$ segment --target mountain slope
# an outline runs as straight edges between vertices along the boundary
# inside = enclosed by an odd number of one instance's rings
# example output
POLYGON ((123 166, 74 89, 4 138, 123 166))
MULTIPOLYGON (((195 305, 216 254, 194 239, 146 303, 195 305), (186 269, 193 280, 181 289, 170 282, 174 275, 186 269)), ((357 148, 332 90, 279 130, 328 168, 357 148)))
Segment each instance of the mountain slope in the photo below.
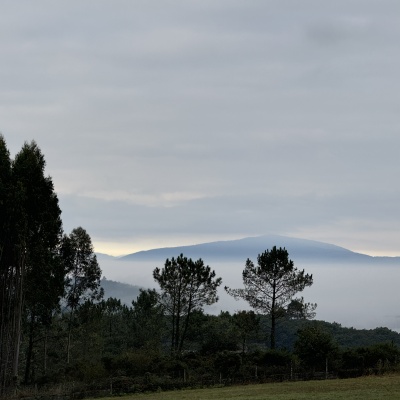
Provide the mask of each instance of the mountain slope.
POLYGON ((104 298, 107 299, 111 297, 119 299, 124 304, 131 305, 132 300, 136 300, 140 293, 140 287, 138 286, 132 285, 103 278, 101 281, 101 286, 104 290, 104 298))
POLYGON ((364 254, 356 253, 342 247, 317 241, 273 235, 263 235, 265 236, 251 237, 236 240, 212 242, 194 245, 165 248, 160 248, 146 251, 142 251, 119 258, 122 261, 163 261, 167 258, 175 257, 182 253, 188 257, 216 261, 244 261, 249 258, 255 261, 258 254, 275 246, 280 247, 284 247, 288 250, 290 258, 294 260, 309 261, 344 262, 373 263, 375 259, 388 264, 400 262, 400 257, 372 257, 364 254))

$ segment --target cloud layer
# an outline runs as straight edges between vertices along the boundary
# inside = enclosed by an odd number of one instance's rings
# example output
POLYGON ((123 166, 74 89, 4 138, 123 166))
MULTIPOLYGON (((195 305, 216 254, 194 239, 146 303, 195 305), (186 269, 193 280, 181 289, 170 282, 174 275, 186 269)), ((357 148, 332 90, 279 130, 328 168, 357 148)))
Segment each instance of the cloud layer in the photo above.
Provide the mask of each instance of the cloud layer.
POLYGON ((400 90, 400 4, 394 1, 338 1, 331 4, 314 1, 154 1, 98 1, 56 3, 49 1, 4 3, 0 17, 1 68, 0 129, 14 155, 25 140, 35 139, 43 150, 60 199, 66 231, 82 224, 90 233, 98 251, 127 252, 165 244, 169 245, 271 232, 317 239, 372 253, 400 254, 400 191, 396 184, 399 174, 400 122, 399 118, 400 90))

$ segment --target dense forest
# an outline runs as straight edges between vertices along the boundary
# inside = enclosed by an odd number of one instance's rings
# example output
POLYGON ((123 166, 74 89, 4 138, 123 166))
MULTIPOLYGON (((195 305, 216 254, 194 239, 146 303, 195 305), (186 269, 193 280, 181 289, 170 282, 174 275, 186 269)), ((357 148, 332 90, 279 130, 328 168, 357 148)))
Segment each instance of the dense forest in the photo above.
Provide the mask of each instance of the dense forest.
POLYGON ((263 381, 273 379, 291 379, 320 376, 355 376, 398 368, 400 335, 386 328, 364 331, 314 320, 317 304, 305 303, 302 297, 296 297, 304 288, 313 284, 313 276, 296 269, 285 248, 261 249, 256 263, 248 259, 243 267, 243 288, 224 288, 231 296, 246 300, 254 310, 206 315, 202 307, 218 302, 217 290, 223 283, 213 270, 200 259, 193 260, 181 254, 166 260, 164 266, 155 266, 153 273, 156 289, 141 289, 129 305, 116 298, 105 296, 104 289, 113 285, 103 278, 88 232, 80 226, 68 234, 63 232, 60 208, 51 177, 45 176, 45 158, 35 142, 25 143, 15 158, 11 159, 5 140, 0 137, 0 395, 16 394, 25 387, 48 387, 72 383, 99 390, 125 391, 153 390, 231 382, 263 381))

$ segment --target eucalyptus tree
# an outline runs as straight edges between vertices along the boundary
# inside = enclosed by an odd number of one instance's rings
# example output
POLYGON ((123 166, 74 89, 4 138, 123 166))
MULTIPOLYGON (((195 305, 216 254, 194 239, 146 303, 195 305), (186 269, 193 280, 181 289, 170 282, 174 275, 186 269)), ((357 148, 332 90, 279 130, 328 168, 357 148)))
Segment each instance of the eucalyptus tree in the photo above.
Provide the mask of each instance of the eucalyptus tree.
POLYGON ((70 358, 71 338, 73 323, 76 311, 80 305, 88 301, 100 301, 103 296, 103 290, 100 285, 101 274, 101 270, 96 258, 90 236, 81 226, 72 230, 71 235, 64 235, 61 246, 61 255, 65 270, 66 277, 65 282, 65 293, 64 300, 68 313, 67 342, 67 364, 70 364, 70 358))
POLYGON ((295 294, 304 290, 305 287, 312 285, 313 281, 312 275, 306 274, 304 270, 301 271, 294 267, 293 261, 289 259, 288 253, 285 248, 277 248, 275 245, 271 250, 267 250, 257 256, 258 265, 256 267, 250 259, 247 259, 245 267, 242 273, 244 288, 234 289, 225 286, 227 293, 238 299, 240 298, 245 300, 256 310, 270 315, 271 319, 270 342, 271 349, 275 348, 276 319, 284 315, 283 311, 291 302, 295 294))
MULTIPOLYGON (((1 188, 0 222, 2 229, 0 243, 1 294, 2 298, 1 319, 2 323, 1 334, 1 378, 2 388, 10 384, 10 378, 16 382, 18 378, 22 323, 24 315, 28 316, 32 324, 31 334, 33 335, 34 327, 39 317, 48 316, 56 306, 63 291, 62 270, 56 262, 57 252, 62 230, 61 215, 51 177, 45 177, 45 158, 35 142, 25 143, 12 162, 9 157, 4 138, 0 136, 1 188)), ((27 355, 27 363, 29 366, 31 347, 27 355)))
POLYGON ((25 370, 25 382, 28 383, 34 343, 34 337, 38 327, 50 325, 53 311, 58 307, 63 291, 64 271, 59 259, 59 248, 62 232, 61 212, 51 177, 44 176, 45 160, 43 155, 36 143, 32 141, 31 143, 25 143, 13 162, 13 178, 19 205, 17 212, 17 221, 19 242, 17 246, 19 263, 22 267, 23 279, 23 309, 27 316, 29 344, 27 348, 25 370))
POLYGON ((16 273, 12 260, 12 239, 10 230, 12 226, 11 216, 12 202, 10 196, 12 192, 12 172, 10 155, 4 138, 0 133, 0 396, 4 393, 7 386, 9 386, 12 376, 12 370, 13 358, 15 354, 14 348, 16 343, 14 329, 13 316, 16 300, 14 296, 14 292, 16 273))
POLYGON ((165 314, 171 318, 171 350, 173 354, 179 355, 183 347, 192 313, 197 310, 202 310, 203 306, 212 304, 218 301, 217 290, 222 281, 210 267, 205 265, 202 259, 195 261, 186 257, 182 254, 176 258, 167 259, 163 269, 157 268, 153 271, 153 277, 160 287, 161 291, 159 298, 160 304, 163 306, 165 314))

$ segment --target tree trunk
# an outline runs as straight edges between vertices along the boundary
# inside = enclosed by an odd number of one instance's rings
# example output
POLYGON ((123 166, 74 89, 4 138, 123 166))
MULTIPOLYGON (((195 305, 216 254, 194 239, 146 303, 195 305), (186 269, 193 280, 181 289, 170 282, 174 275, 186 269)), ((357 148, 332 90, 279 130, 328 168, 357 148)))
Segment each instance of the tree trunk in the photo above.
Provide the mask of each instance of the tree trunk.
POLYGON ((274 312, 274 310, 271 310, 271 330, 270 335, 271 333, 270 342, 270 346, 273 351, 275 348, 276 343, 275 342, 276 320, 275 310, 274 312))
POLYGON ((46 377, 47 373, 47 341, 48 333, 48 329, 46 326, 45 330, 44 347, 44 355, 43 366, 44 374, 46 377))
POLYGON ((74 310, 72 309, 71 308, 70 315, 68 326, 67 345, 67 365, 69 365, 70 361, 70 352, 71 344, 72 328, 72 324, 73 314, 74 310))
POLYGON ((25 384, 29 384, 29 378, 31 365, 31 361, 33 352, 33 348, 34 328, 35 318, 33 314, 31 314, 30 328, 29 335, 29 341, 26 358, 25 374, 24 381, 25 384))
POLYGON ((276 321, 276 282, 274 282, 273 285, 272 299, 271 310, 271 329, 270 346, 273 351, 275 348, 275 341, 276 321))
POLYGON ((13 360, 13 379, 15 384, 18 384, 19 356, 21 340, 21 325, 23 306, 24 301, 23 290, 25 270, 25 265, 24 254, 19 264, 19 275, 17 271, 18 278, 17 283, 17 298, 15 310, 14 321, 14 332, 15 344, 13 360))

